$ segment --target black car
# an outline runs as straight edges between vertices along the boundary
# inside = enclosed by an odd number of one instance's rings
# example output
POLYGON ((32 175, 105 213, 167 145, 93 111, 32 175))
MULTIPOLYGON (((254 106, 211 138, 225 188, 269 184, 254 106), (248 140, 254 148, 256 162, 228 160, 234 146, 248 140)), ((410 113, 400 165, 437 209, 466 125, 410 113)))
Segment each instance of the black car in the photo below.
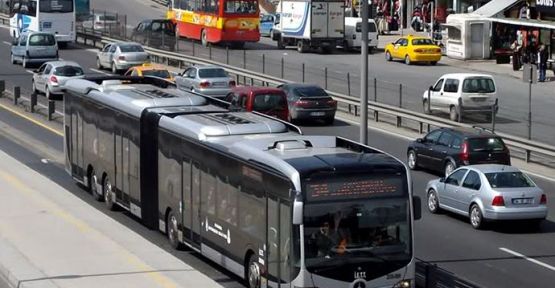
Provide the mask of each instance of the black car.
POLYGON ((295 122, 299 120, 323 120, 325 124, 329 125, 333 124, 335 115, 337 108, 337 102, 323 89, 317 85, 309 84, 290 83, 277 86, 284 91, 287 97, 289 112, 289 122, 295 122))
POLYGON ((499 164, 510 165, 510 153, 502 138, 494 134, 483 129, 475 128, 440 128, 430 132, 424 137, 410 143, 407 151, 408 165, 410 169, 425 168, 445 173, 447 175, 460 166, 478 164, 499 164))
POLYGON ((131 39, 136 42, 155 48, 163 49, 171 51, 175 51, 176 41, 175 26, 172 21, 165 19, 150 19, 140 22, 134 29, 131 36, 131 39))

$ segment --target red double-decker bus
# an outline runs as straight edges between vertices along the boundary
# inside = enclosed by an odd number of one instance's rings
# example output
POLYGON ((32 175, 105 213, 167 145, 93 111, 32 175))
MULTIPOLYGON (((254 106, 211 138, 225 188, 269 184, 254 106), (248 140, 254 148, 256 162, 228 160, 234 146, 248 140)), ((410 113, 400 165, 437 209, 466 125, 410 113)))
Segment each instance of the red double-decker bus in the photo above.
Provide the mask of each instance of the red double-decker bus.
POLYGON ((245 42, 256 42, 260 40, 259 25, 259 13, 258 0, 172 0, 166 17, 176 23, 176 27, 177 35, 192 39, 200 40, 205 47, 210 43, 220 43, 224 42, 237 47, 242 47, 245 42))

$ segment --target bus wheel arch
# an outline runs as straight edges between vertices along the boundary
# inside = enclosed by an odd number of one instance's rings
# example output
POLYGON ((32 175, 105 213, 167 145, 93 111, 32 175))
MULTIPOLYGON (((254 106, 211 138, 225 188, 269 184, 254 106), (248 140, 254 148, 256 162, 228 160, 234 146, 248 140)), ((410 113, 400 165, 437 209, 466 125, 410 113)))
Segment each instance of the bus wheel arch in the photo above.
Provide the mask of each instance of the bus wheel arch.
POLYGON ((244 260, 245 273, 244 277, 246 284, 248 288, 261 288, 261 275, 262 275, 260 267, 256 259, 256 255, 250 247, 245 254, 245 262, 244 260))

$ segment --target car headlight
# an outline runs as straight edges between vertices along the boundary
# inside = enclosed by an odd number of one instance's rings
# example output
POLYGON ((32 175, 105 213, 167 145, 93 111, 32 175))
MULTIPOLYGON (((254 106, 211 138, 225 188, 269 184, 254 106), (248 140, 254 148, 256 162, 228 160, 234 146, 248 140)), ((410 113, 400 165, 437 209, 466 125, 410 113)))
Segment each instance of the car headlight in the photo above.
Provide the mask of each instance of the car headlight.
POLYGON ((412 286, 412 281, 409 279, 404 279, 406 280, 402 280, 394 285, 393 288, 411 288, 412 286))

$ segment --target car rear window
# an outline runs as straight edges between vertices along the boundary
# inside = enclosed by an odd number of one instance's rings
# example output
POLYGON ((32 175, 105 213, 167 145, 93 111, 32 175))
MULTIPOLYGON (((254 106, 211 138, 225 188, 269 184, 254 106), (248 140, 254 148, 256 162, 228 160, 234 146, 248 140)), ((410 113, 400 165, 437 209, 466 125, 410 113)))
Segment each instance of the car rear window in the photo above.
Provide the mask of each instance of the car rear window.
POLYGON ((49 34, 33 34, 29 39, 29 45, 32 46, 51 46, 55 45, 56 41, 54 36, 49 34))
POLYGON ((139 45, 120 45, 120 51, 123 52, 144 52, 144 49, 139 45))
POLYGON ((79 76, 84 75, 84 73, 81 67, 73 66, 68 66, 70 65, 66 66, 62 66, 55 69, 54 74, 55 75, 59 76, 68 77, 79 76))
POLYGON ((421 39, 413 39, 411 43, 415 46, 428 45, 434 45, 433 41, 431 39, 423 38, 421 39))
POLYGON ((472 138, 468 140, 469 146, 469 148, 471 152, 494 151, 501 151, 506 149, 506 147, 502 139, 497 137, 483 137, 479 138, 472 138))
POLYGON ((495 85, 492 79, 490 78, 477 77, 473 78, 468 78, 464 80, 462 92, 467 93, 491 93, 495 92, 495 85))
POLYGON ((496 172, 492 173, 485 173, 485 175, 492 188, 516 188, 531 187, 535 187, 535 185, 524 173, 520 172, 496 172))
POLYGON ((143 70, 142 73, 143 76, 150 76, 162 78, 167 79, 171 78, 171 76, 168 70, 158 69, 153 69, 151 70, 143 70))
POLYGON ((329 96, 325 90, 319 87, 315 86, 307 86, 305 87, 301 87, 295 88, 296 94, 300 95, 302 97, 316 97, 329 96))
MULTIPOLYGON (((372 33, 377 31, 375 23, 369 22, 368 25, 368 32, 371 33, 372 33)), ((356 25, 356 32, 362 32, 362 24, 361 22, 357 22, 356 25)))
POLYGON ((263 93, 265 94, 256 94, 253 105, 253 109, 257 111, 278 110, 282 110, 286 108, 287 104, 285 98, 282 94, 269 94, 263 93))
POLYGON ((219 68, 209 68, 205 69, 200 69, 199 72, 199 77, 202 78, 213 78, 228 77, 227 73, 223 69, 219 68))
POLYGON ((99 21, 117 21, 117 17, 114 15, 99 15, 98 17, 99 21))

